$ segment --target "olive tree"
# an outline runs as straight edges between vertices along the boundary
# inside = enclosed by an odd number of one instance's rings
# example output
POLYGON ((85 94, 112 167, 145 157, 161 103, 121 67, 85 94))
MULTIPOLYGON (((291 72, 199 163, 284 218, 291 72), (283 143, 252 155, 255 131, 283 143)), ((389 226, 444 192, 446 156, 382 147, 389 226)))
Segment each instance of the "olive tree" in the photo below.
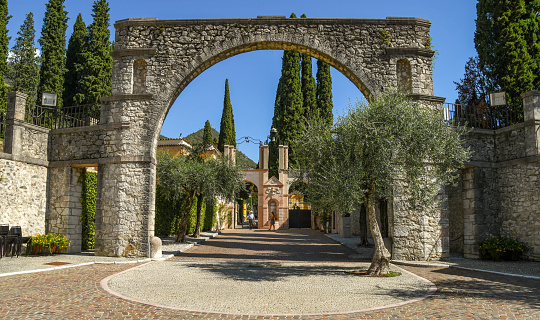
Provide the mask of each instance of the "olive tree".
POLYGON ((443 120, 441 112, 411 100, 402 94, 386 93, 375 97, 369 102, 359 102, 342 116, 338 118, 333 128, 329 128, 324 122, 310 122, 303 134, 294 141, 300 156, 297 169, 308 182, 306 193, 312 201, 313 210, 336 211, 342 213, 350 212, 362 202, 366 207, 371 233, 376 247, 368 274, 376 275, 389 273, 390 254, 384 245, 379 225, 376 218, 375 207, 378 199, 390 199, 394 189, 406 186, 407 196, 413 208, 421 210, 431 204, 441 187, 455 178, 455 171, 469 158, 469 151, 462 146, 461 136, 464 132, 463 128, 451 128, 443 120))
POLYGON ((203 194, 208 198, 220 196, 230 200, 234 199, 234 195, 243 183, 243 176, 240 168, 235 165, 228 157, 220 157, 216 159, 211 158, 204 161, 200 161, 201 153, 193 153, 187 156, 180 156, 174 157, 168 152, 158 152, 157 177, 158 182, 167 198, 174 201, 183 201, 181 212, 178 212, 179 218, 175 229, 177 242, 184 242, 191 209, 194 201, 198 194, 203 194))

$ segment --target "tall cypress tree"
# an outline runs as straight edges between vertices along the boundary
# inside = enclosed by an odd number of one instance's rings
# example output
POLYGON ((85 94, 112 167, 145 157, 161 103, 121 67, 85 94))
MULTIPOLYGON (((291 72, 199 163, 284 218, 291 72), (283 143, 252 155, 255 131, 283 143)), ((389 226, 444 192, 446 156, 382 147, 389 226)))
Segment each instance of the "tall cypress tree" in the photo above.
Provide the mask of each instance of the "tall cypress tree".
POLYGON ((210 146, 213 144, 212 129, 209 121, 208 119, 205 123, 203 134, 203 145, 205 148, 210 146))
POLYGON ((0 83, 0 112, 4 112, 6 109, 6 93, 8 90, 7 85, 3 82, 8 72, 7 58, 8 54, 8 48, 10 37, 8 37, 8 32, 7 25, 11 17, 8 13, 8 9, 7 0, 0 0, 0 79, 3 79, 0 83))
MULTIPOLYGON (((316 84, 312 71, 312 60, 311 56, 305 54, 301 54, 301 78, 302 84, 303 106, 305 113, 306 119, 313 117, 313 113, 316 112, 317 107, 316 84)), ((306 18, 306 14, 302 14, 301 18, 306 18)))
POLYGON ((38 93, 47 92, 58 93, 58 108, 62 107, 63 100, 64 77, 66 70, 65 64, 67 17, 67 13, 64 9, 64 0, 50 0, 47 4, 44 19, 41 36, 38 43, 41 45, 42 57, 42 64, 40 70, 40 81, 38 89, 38 93))
POLYGON ((112 69, 112 57, 110 53, 111 49, 110 34, 109 28, 110 22, 109 11, 110 9, 107 0, 95 0, 93 6, 93 21, 88 27, 88 52, 83 55, 84 59, 84 63, 83 74, 81 84, 85 89, 86 95, 85 99, 87 103, 91 103, 95 104, 95 111, 100 109, 99 98, 111 95, 112 69))
POLYGON ((65 77, 65 81, 64 102, 66 106, 72 106, 86 103, 85 99, 85 95, 80 84, 82 79, 85 60, 83 55, 88 51, 87 40, 87 30, 81 14, 79 13, 75 22, 73 32, 69 40, 66 55, 66 65, 67 71, 65 77))
POLYGON ((520 95, 525 92, 540 87, 540 43, 539 39, 540 27, 540 1, 512 0, 503 1, 493 0, 479 0, 477 4, 477 14, 475 38, 475 46, 478 53, 480 67, 489 81, 488 90, 502 90, 507 92, 508 103, 517 111, 522 111, 522 105, 520 95))
POLYGON ((231 145, 236 147, 236 136, 234 122, 234 118, 232 106, 230 99, 228 78, 227 80, 226 78, 225 87, 224 104, 222 114, 218 144, 218 148, 220 152, 224 152, 224 145, 231 145))
MULTIPOLYGON (((282 62, 282 74, 278 84, 274 111, 273 126, 278 130, 279 140, 283 143, 289 145, 289 163, 295 164, 295 154, 294 150, 290 145, 297 135, 301 133, 304 127, 304 118, 305 112, 303 106, 302 84, 300 75, 301 71, 301 60, 299 52, 289 51, 284 51, 282 62)), ((270 145, 270 156, 269 163, 270 175, 277 175, 277 166, 278 161, 275 157, 277 154, 277 142, 274 146, 270 145)), ((289 18, 296 18, 294 12, 289 18)))
POLYGON ((7 77, 12 89, 29 95, 27 101, 31 103, 35 102, 36 96, 36 92, 39 81, 39 59, 36 55, 34 22, 33 17, 33 13, 29 12, 27 15, 25 20, 18 33, 14 47, 12 49, 12 55, 9 60, 9 71, 7 77))
POLYGON ((317 68, 318 68, 316 76, 317 80, 317 103, 318 115, 325 120, 326 118, 330 126, 333 121, 333 115, 332 108, 333 110, 332 91, 332 82, 330 70, 330 66, 326 63, 318 59, 317 64, 317 68))

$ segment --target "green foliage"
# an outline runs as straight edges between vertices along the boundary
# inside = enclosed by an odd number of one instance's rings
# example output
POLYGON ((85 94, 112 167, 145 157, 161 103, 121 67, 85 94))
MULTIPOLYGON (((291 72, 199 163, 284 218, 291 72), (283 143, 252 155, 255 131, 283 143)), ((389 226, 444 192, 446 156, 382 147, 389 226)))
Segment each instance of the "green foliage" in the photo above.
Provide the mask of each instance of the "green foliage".
POLYGON ((236 135, 234 123, 234 118, 232 106, 230 99, 228 78, 227 80, 226 78, 225 87, 224 104, 223 109, 220 127, 220 130, 218 144, 218 148, 220 152, 224 152, 224 145, 231 145, 236 147, 236 135))
MULTIPOLYGON (((196 197, 191 207, 190 212, 190 216, 187 229, 186 234, 191 234, 195 233, 196 228, 197 216, 197 212, 198 198, 196 197)), ((204 222, 204 214, 206 210, 206 204, 203 200, 201 215, 202 222, 203 220, 204 222)))
POLYGON ((539 88, 540 84, 540 43, 539 39, 540 29, 540 1, 514 0, 503 1, 491 0, 478 0, 477 7, 476 30, 474 39, 479 58, 479 65, 488 80, 487 87, 489 92, 500 90, 506 91, 508 104, 516 111, 522 111, 522 106, 520 95, 525 92, 539 88))
POLYGON ((269 178, 275 176, 273 177, 279 178, 279 145, 278 141, 270 141, 269 144, 269 165, 268 163, 269 169, 268 176, 269 178))
POLYGON ((184 199, 182 197, 178 200, 171 200, 167 198, 162 186, 158 184, 156 187, 155 214, 155 231, 156 235, 169 236, 175 233, 175 227, 178 222, 178 218, 183 208, 184 199))
POLYGON ((304 117, 308 119, 316 115, 313 114, 317 111, 317 88, 315 80, 312 73, 312 60, 310 56, 303 54, 301 56, 302 60, 301 65, 301 73, 303 104, 304 112, 304 117))
POLYGON ((486 84, 487 79, 482 71, 479 67, 479 61, 478 56, 474 58, 470 57, 465 66, 465 71, 464 78, 459 81, 454 83, 458 92, 458 102, 467 106, 476 106, 486 103, 489 93, 486 84))
MULTIPOLYGON (((8 31, 7 27, 9 20, 11 17, 8 12, 8 7, 7 0, 0 0, 0 79, 3 79, 7 76, 8 70, 7 58, 9 49, 8 48, 10 37, 8 37, 8 31)), ((6 111, 7 107, 7 98, 6 94, 8 90, 6 86, 3 81, 0 81, 0 113, 6 111)))
POLYGON ((216 199, 214 198, 210 198, 205 201, 205 208, 202 226, 200 231, 211 231, 213 228, 217 220, 217 212, 218 208, 216 199))
POLYGON ((85 95, 77 100, 77 104, 84 103, 95 104, 94 112, 100 109, 99 98, 111 95, 112 67, 111 44, 109 27, 110 23, 109 10, 109 6, 107 0, 95 0, 93 6, 93 21, 88 27, 88 51, 82 53, 84 61, 84 65, 81 71, 82 72, 80 86, 85 95))
MULTIPOLYGON (((282 62, 281 76, 277 88, 272 126, 278 130, 279 142, 289 145, 289 162, 294 164, 296 157, 296 153, 291 143, 297 135, 301 133, 304 128, 304 119, 305 113, 303 105, 302 84, 300 73, 301 73, 301 59, 299 53, 292 51, 284 51, 282 62)), ((274 157, 278 154, 274 150, 268 164, 272 165, 271 170, 277 172, 277 168, 276 163, 279 161, 274 157)), ((296 18, 293 12, 290 18, 296 18)))
POLYGON ((82 250, 93 249, 95 245, 95 222, 96 206, 97 184, 97 173, 91 172, 85 170, 81 176, 82 188, 83 189, 80 201, 82 206, 82 215, 81 219, 82 233, 82 250))
POLYGON ((301 158, 299 169, 304 171, 304 180, 311 181, 306 187, 306 194, 312 202, 313 209, 317 211, 326 211, 351 212, 359 203, 363 203, 367 194, 373 194, 375 198, 382 199, 391 197, 396 183, 401 182, 407 185, 411 200, 417 207, 431 203, 441 184, 453 181, 455 170, 469 158, 469 150, 462 148, 460 136, 466 130, 462 128, 453 129, 445 124, 439 112, 409 100, 405 95, 391 93, 378 96, 370 103, 360 102, 339 119, 332 130, 322 121, 311 123, 305 132, 295 143, 305 156, 301 158))
POLYGON ((379 38, 387 45, 391 43, 392 39, 391 35, 390 34, 387 30, 381 30, 379 38))
POLYGON ((481 254, 484 258, 496 260, 502 259, 507 260, 518 260, 521 255, 529 250, 530 248, 527 244, 521 242, 516 239, 509 237, 493 237, 485 240, 480 243, 479 250, 481 254))
POLYGON ((38 88, 39 96, 43 92, 50 92, 58 94, 58 108, 63 107, 64 77, 66 70, 65 61, 66 45, 67 13, 64 9, 64 0, 50 0, 46 5, 46 10, 43 23, 41 37, 39 40, 41 46, 42 62, 40 70, 40 80, 38 88))
POLYGON ((35 32, 34 25, 33 15, 30 11, 26 18, 18 33, 14 47, 12 49, 12 55, 9 60, 9 71, 7 78, 13 90, 22 92, 28 95, 27 101, 33 104, 36 100, 36 92, 39 81, 39 59, 36 55, 36 49, 34 43, 35 32))
POLYGON ((332 82, 330 66, 326 63, 318 59, 317 64, 317 71, 316 75, 317 85, 317 105, 318 109, 317 113, 318 117, 327 121, 327 124, 331 126, 333 122, 333 117, 332 82))
POLYGON ((204 130, 203 138, 202 143, 204 147, 208 147, 212 145, 213 143, 212 128, 208 119, 205 123, 204 130))
POLYGON ((84 55, 88 49, 87 40, 87 29, 81 14, 79 14, 74 25, 73 32, 69 40, 66 55, 66 67, 67 71, 65 77, 65 89, 64 100, 65 106, 72 106, 86 103, 84 97, 85 95, 80 84, 82 80, 82 72, 85 64, 84 55))
POLYGON ((233 199, 236 192, 242 186, 243 178, 240 168, 224 157, 217 159, 209 159, 202 161, 197 154, 193 154, 188 157, 184 156, 180 157, 174 157, 168 152, 158 152, 157 179, 162 188, 163 196, 170 201, 178 201, 183 198, 183 209, 179 212, 178 223, 175 227, 175 231, 177 234, 177 241, 183 242, 188 225, 191 209, 195 202, 196 195, 201 192, 207 198, 213 198, 217 196, 221 196, 227 199, 233 199))

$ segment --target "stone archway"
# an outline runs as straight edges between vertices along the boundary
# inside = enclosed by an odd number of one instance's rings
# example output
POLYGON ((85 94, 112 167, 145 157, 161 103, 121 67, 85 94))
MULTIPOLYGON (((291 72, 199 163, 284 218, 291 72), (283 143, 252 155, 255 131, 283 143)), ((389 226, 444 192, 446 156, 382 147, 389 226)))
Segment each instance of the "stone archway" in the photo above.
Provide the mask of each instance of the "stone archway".
POLYGON ((113 59, 112 97, 102 98, 101 125, 85 130, 71 130, 54 133, 52 139, 52 162, 55 168, 53 174, 62 174, 62 167, 78 165, 98 164, 98 196, 96 218, 96 254, 114 256, 147 254, 149 239, 154 235, 155 157, 157 142, 161 127, 170 107, 185 87, 202 72, 220 61, 244 52, 272 49, 297 51, 327 62, 351 80, 367 98, 383 90, 393 90, 399 87, 397 72, 397 61, 408 61, 411 68, 410 93, 433 102, 431 59, 433 52, 430 48, 429 20, 414 18, 359 19, 305 19, 278 17, 259 17, 251 19, 158 20, 154 18, 120 20, 115 23, 116 32, 113 59))

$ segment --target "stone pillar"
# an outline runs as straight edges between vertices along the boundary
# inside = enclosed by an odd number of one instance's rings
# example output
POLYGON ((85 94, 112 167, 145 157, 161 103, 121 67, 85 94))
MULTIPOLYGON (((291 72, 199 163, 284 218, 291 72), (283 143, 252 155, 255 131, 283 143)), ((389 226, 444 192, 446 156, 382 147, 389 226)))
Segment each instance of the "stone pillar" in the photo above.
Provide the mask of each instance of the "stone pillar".
POLYGON ((225 145, 223 155, 226 157, 230 157, 230 158, 236 165, 236 149, 231 145, 225 145))
POLYGON ((8 92, 7 95, 8 99, 7 106, 6 128, 4 144, 4 152, 9 154, 20 155, 22 151, 21 149, 22 145, 23 135, 24 128, 20 124, 24 122, 27 94, 19 92, 8 92))
POLYGON ((540 154, 540 91, 533 90, 525 93, 520 96, 524 99, 523 100, 524 118, 525 122, 531 121, 531 125, 527 126, 525 129, 525 140, 526 156, 534 156, 540 154))
POLYGON ((46 222, 46 231, 50 233, 59 233, 67 237, 71 242, 71 246, 67 249, 69 253, 80 252, 82 243, 82 228, 81 224, 82 208, 80 201, 82 194, 82 184, 79 179, 83 169, 68 167, 49 168, 49 174, 50 178, 49 185, 48 208, 46 222))
POLYGON ((99 165, 98 172, 97 200, 96 209, 96 233, 95 254, 105 256, 117 256, 132 257, 137 256, 148 257, 149 243, 154 235, 155 193, 155 174, 156 168, 154 163, 140 161, 142 162, 111 163, 99 165))
POLYGON ((263 169, 265 170, 262 175, 263 177, 263 183, 267 181, 269 177, 268 178, 269 160, 269 145, 259 146, 259 169, 263 169))

